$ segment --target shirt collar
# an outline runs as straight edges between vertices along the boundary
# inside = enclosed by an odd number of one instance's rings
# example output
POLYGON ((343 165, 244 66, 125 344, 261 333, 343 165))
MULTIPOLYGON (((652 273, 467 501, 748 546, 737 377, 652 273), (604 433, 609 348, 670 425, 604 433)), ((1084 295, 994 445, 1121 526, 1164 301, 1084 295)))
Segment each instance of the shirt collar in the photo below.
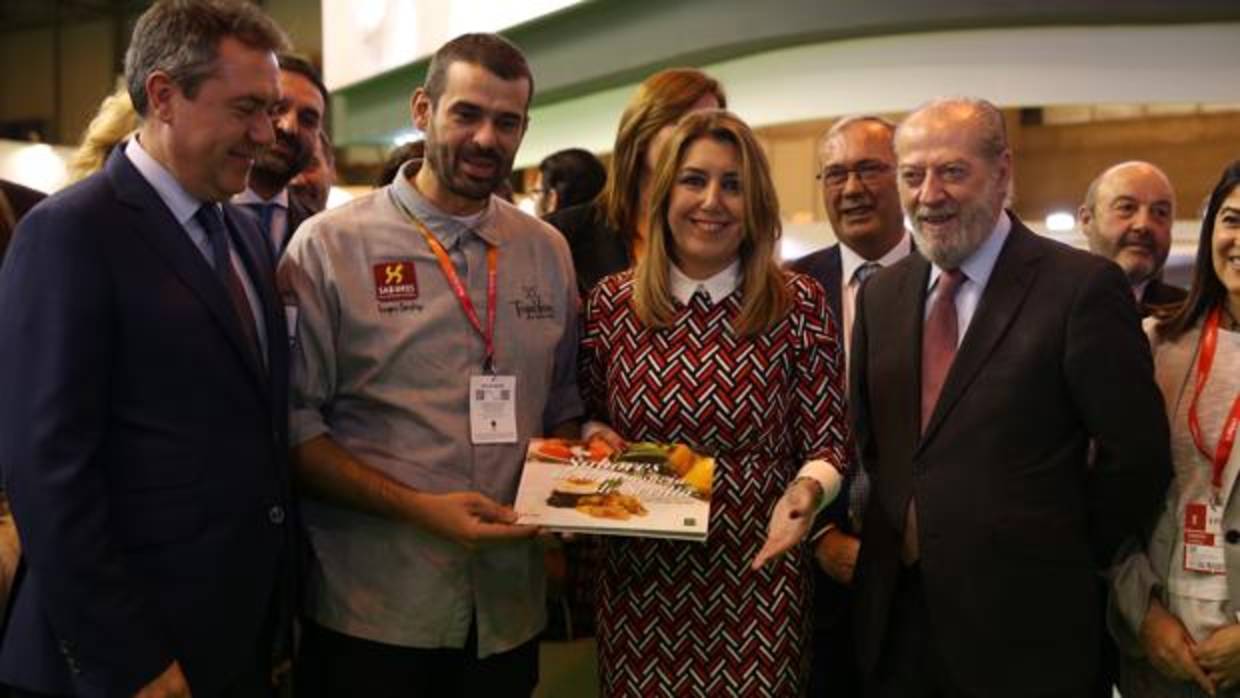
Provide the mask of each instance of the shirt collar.
POLYGON ((418 218, 434 233, 441 244, 446 248, 451 249, 463 235, 471 231, 488 244, 498 246, 502 244, 504 237, 495 223, 496 197, 492 196, 481 213, 474 216, 464 217, 453 216, 443 212, 436 207, 419 192, 405 175, 404 166, 389 187, 390 195, 394 198, 398 208, 402 207, 418 218))
POLYGON ((256 204, 261 205, 274 204, 279 207, 287 210, 289 197, 287 187, 281 190, 270 199, 264 199, 250 188, 248 186, 244 191, 233 197, 232 203, 236 204, 245 205, 256 204))
POLYGON ((729 266, 705 280, 699 280, 693 279, 684 274, 675 264, 669 264, 669 280, 673 297, 682 304, 687 305, 696 291, 701 289, 706 292, 712 304, 720 302, 734 292, 740 283, 740 259, 733 261, 729 266))
POLYGON ((194 216, 204 203, 184 189, 172 173, 146 151, 136 136, 126 143, 124 153, 143 177, 148 181, 179 223, 184 227, 194 216))
MULTIPOLYGON (((1002 211, 987 240, 960 265, 960 269, 964 274, 967 280, 976 284, 981 289, 985 288, 1004 244, 1011 230, 1011 220, 1007 211, 1002 211)), ((932 264, 927 288, 933 288, 935 283, 942 271, 937 265, 932 264)))
POLYGON ((1146 289, 1150 283, 1150 279, 1147 279, 1132 286, 1132 290, 1136 301, 1139 305, 1141 303, 1146 289))
POLYGON ((900 240, 878 260, 869 260, 863 257, 841 241, 839 247, 841 256, 842 280, 844 286, 852 283, 857 269, 867 262, 874 261, 881 267, 885 268, 897 262, 911 252, 911 237, 906 229, 900 240))

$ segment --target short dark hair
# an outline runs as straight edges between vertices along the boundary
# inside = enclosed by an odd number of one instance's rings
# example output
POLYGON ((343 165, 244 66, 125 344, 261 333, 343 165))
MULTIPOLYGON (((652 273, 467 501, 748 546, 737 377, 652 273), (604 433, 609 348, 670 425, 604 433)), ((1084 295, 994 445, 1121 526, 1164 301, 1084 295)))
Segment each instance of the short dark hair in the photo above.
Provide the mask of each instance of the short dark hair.
POLYGON ((544 190, 553 190, 557 192, 557 204, 560 209, 593 200, 602 189, 606 181, 606 170, 601 161, 589 151, 579 148, 570 148, 553 153, 542 160, 539 165, 544 190))
POLYGON ((285 50, 289 42, 280 27, 255 5, 243 0, 158 0, 140 16, 135 26, 125 58, 124 77, 135 111, 145 117, 149 102, 145 84, 151 72, 164 71, 192 99, 201 83, 214 72, 219 42, 226 37, 231 37, 252 48, 277 52, 285 50))
POLYGON ((325 113, 329 111, 330 101, 329 92, 316 68, 308 58, 299 54, 291 53, 279 53, 277 57, 280 70, 299 74, 311 82, 320 93, 324 101, 325 113))
POLYGON ((526 108, 534 95, 534 80, 526 59, 519 48, 499 35, 490 33, 471 33, 459 36, 442 45, 431 58, 424 85, 424 89, 432 104, 437 104, 445 89, 448 69, 454 63, 459 61, 481 66, 496 76, 507 81, 525 78, 530 86, 526 108))

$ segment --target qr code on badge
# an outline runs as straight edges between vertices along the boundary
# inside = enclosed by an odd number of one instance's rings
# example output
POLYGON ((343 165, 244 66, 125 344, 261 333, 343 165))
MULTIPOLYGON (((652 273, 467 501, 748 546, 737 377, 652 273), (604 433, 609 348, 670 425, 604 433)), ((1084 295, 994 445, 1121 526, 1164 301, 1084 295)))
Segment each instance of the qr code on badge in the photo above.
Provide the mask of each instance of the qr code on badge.
POLYGON ((481 389, 477 389, 475 392, 475 401, 480 402, 485 400, 486 394, 485 390, 481 389))
POLYGON ((511 391, 507 389, 500 390, 500 401, 511 401, 511 391))

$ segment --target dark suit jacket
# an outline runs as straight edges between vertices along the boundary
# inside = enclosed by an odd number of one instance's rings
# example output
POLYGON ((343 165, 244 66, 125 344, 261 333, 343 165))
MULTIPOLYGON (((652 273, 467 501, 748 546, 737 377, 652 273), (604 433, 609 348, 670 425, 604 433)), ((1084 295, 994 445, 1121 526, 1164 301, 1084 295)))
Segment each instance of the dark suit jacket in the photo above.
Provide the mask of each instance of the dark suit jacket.
POLYGON ((11 221, 0 211, 0 262, 2 262, 16 223, 32 208, 46 197, 44 193, 7 180, 0 179, 0 196, 4 197, 8 212, 13 216, 11 221))
POLYGON ((1159 309, 1166 306, 1172 306, 1182 303, 1187 297, 1187 290, 1164 282, 1159 279, 1155 278, 1149 281, 1143 291, 1140 303, 1142 317, 1147 316, 1159 309))
POLYGON ((1114 263, 1037 236, 1013 218, 1013 226, 954 361, 924 435, 920 434, 920 341, 930 264, 917 254, 871 276, 859 295, 853 330, 851 410, 861 458, 872 480, 856 580, 855 630, 863 673, 878 672, 899 570, 906 507, 914 494, 917 502, 921 574, 933 642, 953 680, 972 696, 1085 696, 1095 675, 1098 649, 1098 569, 1110 561, 1121 540, 1151 522, 1170 477, 1168 428, 1153 377, 1149 346, 1140 328, 1128 281, 1114 263), (1091 437, 1096 443, 1095 461, 1086 462, 1091 437))
POLYGON ((580 292, 584 297, 603 277, 629 269, 633 264, 627 239, 608 225, 599 207, 592 203, 586 203, 560 210, 547 217, 546 221, 559 230, 568 241, 580 292))
POLYGON ((269 338, 265 369, 248 345, 223 285, 155 192, 118 147, 102 171, 52 197, 25 217, 0 278, 0 382, 8 399, 0 400, 0 459, 24 546, 24 567, 0 649, 0 682, 46 693, 97 697, 130 695, 177 659, 196 695, 210 695, 254 665, 276 588, 286 573, 293 529, 287 473, 287 334, 269 260, 257 232, 229 206, 223 207, 234 243, 262 300, 258 311, 269 338))

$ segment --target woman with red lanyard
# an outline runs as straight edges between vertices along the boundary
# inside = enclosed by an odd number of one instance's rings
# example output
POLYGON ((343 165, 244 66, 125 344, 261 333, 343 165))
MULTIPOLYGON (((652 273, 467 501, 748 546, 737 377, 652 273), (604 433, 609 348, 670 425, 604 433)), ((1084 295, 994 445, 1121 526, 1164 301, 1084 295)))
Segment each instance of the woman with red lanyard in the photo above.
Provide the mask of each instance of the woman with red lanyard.
POLYGON ((1240 416, 1240 163, 1229 165, 1211 195, 1204 217, 1190 294, 1184 304, 1161 319, 1147 320, 1153 348, 1156 377, 1165 399, 1171 427, 1174 476, 1162 513, 1144 549, 1133 552, 1114 568, 1110 626, 1122 652, 1120 689, 1124 698, 1195 696, 1240 696, 1240 494, 1234 490, 1240 470, 1240 449, 1234 448, 1240 416))

